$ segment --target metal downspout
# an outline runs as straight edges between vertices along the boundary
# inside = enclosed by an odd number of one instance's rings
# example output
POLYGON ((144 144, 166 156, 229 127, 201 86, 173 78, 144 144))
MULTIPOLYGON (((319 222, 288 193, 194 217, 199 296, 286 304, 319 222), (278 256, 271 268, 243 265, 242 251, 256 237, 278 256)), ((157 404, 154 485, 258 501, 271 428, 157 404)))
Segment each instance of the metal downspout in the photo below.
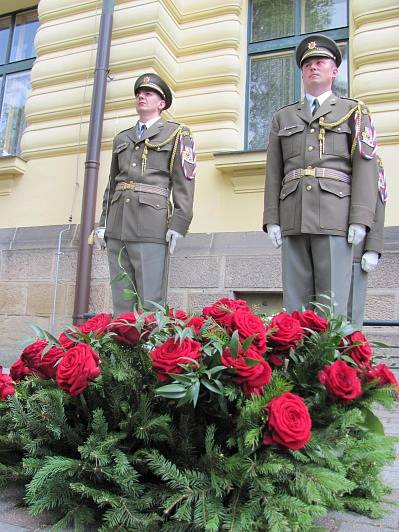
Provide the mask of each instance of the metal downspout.
POLYGON ((88 243, 88 238, 94 227, 96 206, 99 164, 106 92, 107 79, 112 32, 114 5, 114 0, 103 0, 100 24, 91 108, 87 150, 86 155, 84 183, 81 217, 75 293, 73 323, 77 325, 84 321, 84 314, 88 312, 91 279, 92 247, 88 243))

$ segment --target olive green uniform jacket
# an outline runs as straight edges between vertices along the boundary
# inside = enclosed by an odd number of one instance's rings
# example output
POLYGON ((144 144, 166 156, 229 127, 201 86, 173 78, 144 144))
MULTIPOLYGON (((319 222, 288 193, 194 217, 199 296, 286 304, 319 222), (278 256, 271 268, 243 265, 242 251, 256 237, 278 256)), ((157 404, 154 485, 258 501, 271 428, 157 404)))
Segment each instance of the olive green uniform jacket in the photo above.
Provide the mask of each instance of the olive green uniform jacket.
POLYGON ((165 243, 165 236, 168 228, 185 235, 189 227, 193 213, 194 179, 195 164, 185 162, 186 171, 190 178, 186 177, 182 162, 182 145, 192 149, 193 143, 189 129, 185 126, 161 118, 147 129, 139 140, 137 136, 135 127, 122 131, 114 139, 109 182, 104 194, 100 226, 106 226, 105 238, 112 238, 127 242, 142 242, 165 243), (115 190, 117 182, 133 182, 157 186, 172 192, 173 211, 169 220, 170 208, 168 197, 148 192, 127 190, 115 190), (147 148, 147 156, 144 167, 143 163, 143 154, 146 138, 150 144, 147 148), (175 132, 181 127, 181 140, 176 142, 175 132))
MULTIPOLYGON (((357 100, 339 97, 332 94, 320 107, 313 117, 306 101, 298 102, 278 110, 273 117, 267 152, 267 165, 265 189, 263 227, 266 232, 266 224, 277 224, 281 226, 283 236, 306 234, 321 234, 346 236, 350 224, 362 224, 369 228, 373 225, 377 194, 378 174, 376 158, 369 160, 362 158, 357 147, 352 158, 351 150, 355 132, 354 115, 331 130, 325 129, 324 153, 320 156, 319 133, 319 120, 322 116, 327 124, 339 121, 358 104, 357 100), (293 169, 311 169, 316 167, 332 169, 342 172, 352 177, 351 183, 325 178, 317 178, 309 176, 283 183, 284 176, 293 169)), ((361 107, 361 130, 366 131, 370 126, 370 118, 366 106, 361 107)), ((366 154, 371 154, 372 146, 361 143, 366 154)))

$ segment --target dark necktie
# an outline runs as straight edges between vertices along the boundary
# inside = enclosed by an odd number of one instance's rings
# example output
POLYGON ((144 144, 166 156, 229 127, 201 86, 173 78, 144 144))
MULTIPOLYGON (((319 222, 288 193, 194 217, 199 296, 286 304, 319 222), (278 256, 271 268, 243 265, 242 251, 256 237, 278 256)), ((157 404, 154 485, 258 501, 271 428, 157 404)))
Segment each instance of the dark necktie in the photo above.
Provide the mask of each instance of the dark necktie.
POLYGON ((138 137, 140 140, 142 136, 147 128, 145 124, 141 124, 141 126, 139 123, 138 132, 138 137))
POLYGON ((313 106, 312 115, 313 117, 317 111, 318 110, 320 106, 319 102, 317 98, 315 98, 313 102, 313 106))

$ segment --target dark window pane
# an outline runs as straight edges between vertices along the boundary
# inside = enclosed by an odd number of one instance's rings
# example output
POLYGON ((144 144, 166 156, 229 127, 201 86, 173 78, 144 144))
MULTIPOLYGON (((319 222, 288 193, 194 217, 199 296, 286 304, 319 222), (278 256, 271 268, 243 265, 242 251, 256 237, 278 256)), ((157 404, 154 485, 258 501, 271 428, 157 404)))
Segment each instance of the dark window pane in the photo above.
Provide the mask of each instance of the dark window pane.
POLYGON ((11 17, 2 17, 0 20, 0 64, 4 64, 6 61, 6 57, 9 38, 10 32, 11 17))
POLYGON ((342 57, 342 62, 340 66, 338 71, 338 75, 333 85, 333 89, 334 93, 340 96, 348 96, 348 43, 340 43, 339 46, 341 51, 342 57))
POLYGON ((284 53, 258 57, 251 60, 250 84, 249 89, 249 116, 248 139, 249 149, 265 149, 270 128, 271 120, 273 113, 282 106, 294 101, 294 72, 295 66, 293 51, 284 53))
POLYGON ((10 62, 22 60, 35 57, 34 38, 39 25, 36 9, 18 14, 16 17, 16 25, 14 30, 10 62))
POLYGON ((293 35, 294 33, 294 0, 253 0, 252 5, 252 18, 251 41, 255 42, 293 35))
POLYGON ((302 26, 303 33, 311 33, 334 28, 344 27, 348 25, 347 8, 347 0, 305 0, 304 5, 304 23, 302 26))
POLYGON ((26 125, 24 108, 26 100, 30 91, 30 70, 13 74, 10 74, 6 77, 5 90, 1 112, 0 123, 0 155, 17 155, 20 151, 20 140, 24 129, 26 125))

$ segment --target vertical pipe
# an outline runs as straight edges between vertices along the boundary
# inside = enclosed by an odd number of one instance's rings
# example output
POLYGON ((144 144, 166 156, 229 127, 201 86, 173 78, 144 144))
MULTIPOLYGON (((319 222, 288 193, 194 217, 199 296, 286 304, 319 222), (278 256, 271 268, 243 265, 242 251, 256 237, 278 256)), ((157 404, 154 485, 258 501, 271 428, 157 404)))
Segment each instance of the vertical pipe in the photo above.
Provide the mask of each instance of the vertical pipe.
POLYGON ((114 0, 103 0, 96 60, 88 139, 85 166, 84 186, 82 204, 78 258, 76 280, 73 322, 78 325, 84 321, 84 315, 88 310, 91 278, 92 248, 88 243, 88 238, 94 226, 96 205, 99 164, 107 81, 112 32, 114 5, 114 0))

